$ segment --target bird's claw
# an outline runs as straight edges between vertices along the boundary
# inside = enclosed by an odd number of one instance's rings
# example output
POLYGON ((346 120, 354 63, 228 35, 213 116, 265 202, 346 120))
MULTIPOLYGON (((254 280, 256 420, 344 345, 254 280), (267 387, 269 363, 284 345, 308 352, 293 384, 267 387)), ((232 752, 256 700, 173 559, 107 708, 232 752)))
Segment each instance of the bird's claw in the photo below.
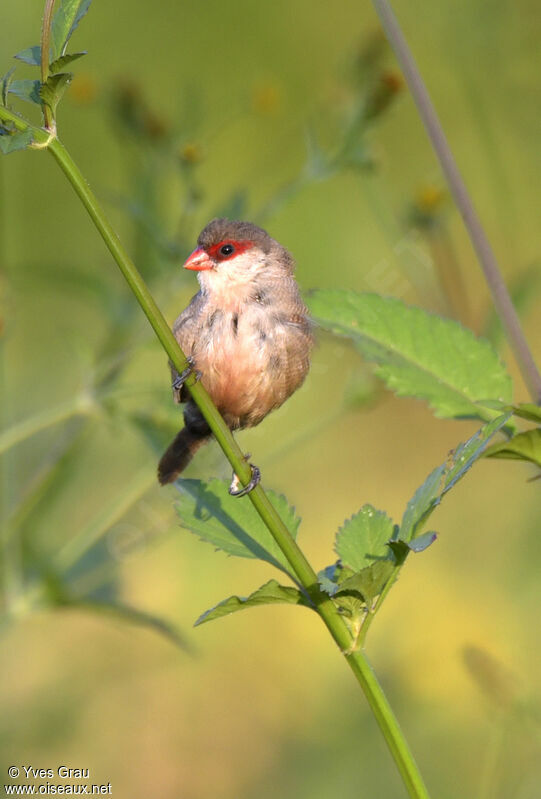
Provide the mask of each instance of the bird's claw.
POLYGON ((234 497, 240 497, 244 496, 253 490, 259 483, 261 479, 261 474, 260 470, 256 465, 249 463, 251 470, 251 478, 248 485, 239 489, 240 481, 236 473, 233 473, 232 480, 229 489, 229 494, 234 497))
POLYGON ((187 357, 188 366, 184 370, 173 379, 172 384, 172 389, 175 391, 180 391, 180 390, 190 375, 193 373, 197 382, 201 379, 201 372, 195 369, 195 362, 192 356, 187 357))

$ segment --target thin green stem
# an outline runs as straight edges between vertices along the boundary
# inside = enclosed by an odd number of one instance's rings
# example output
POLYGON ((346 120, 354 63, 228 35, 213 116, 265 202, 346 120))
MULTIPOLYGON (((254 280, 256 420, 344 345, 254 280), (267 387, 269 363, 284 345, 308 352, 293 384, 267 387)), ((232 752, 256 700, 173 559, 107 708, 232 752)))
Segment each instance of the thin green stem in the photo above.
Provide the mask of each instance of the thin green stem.
POLYGON ((433 104, 410 49, 391 7, 387 0, 372 0, 383 28, 401 66, 421 118, 460 212, 476 253, 497 310, 524 380, 534 401, 541 404, 541 376, 525 337, 517 314, 499 268, 496 258, 461 175, 433 104))
MULTIPOLYGON (((48 80, 49 74, 50 44, 52 19, 55 0, 46 0, 43 19, 41 35, 41 81, 44 85, 48 80)), ((55 123, 51 109, 46 103, 42 103, 42 107, 45 126, 46 130, 53 130, 55 123)))
MULTIPOLYGON (((427 799, 428 795, 415 761, 391 708, 363 652, 351 650, 351 635, 331 598, 320 589, 316 575, 309 562, 292 537, 262 488, 258 486, 247 495, 287 559, 295 576, 311 598, 320 616, 346 659, 363 690, 374 713, 410 796, 414 799, 427 799)), ((88 212, 150 323, 174 367, 181 373, 189 363, 137 269, 129 257, 85 179, 67 151, 57 138, 40 129, 36 129, 36 141, 41 142, 51 153, 63 171, 88 212)), ((202 385, 192 375, 187 382, 187 387, 242 484, 246 486, 251 477, 251 471, 233 436, 202 385)), ((73 551, 64 552, 62 558, 65 564, 73 562, 77 549, 86 548, 90 539, 85 533, 84 540, 78 538, 73 551)), ((0 119, 7 119, 23 129, 31 127, 15 115, 0 109, 0 119)), ((103 519, 94 532, 103 528, 103 519)), ((142 484, 148 480, 144 474, 142 484)), ((141 490, 139 484, 134 490, 141 490)))

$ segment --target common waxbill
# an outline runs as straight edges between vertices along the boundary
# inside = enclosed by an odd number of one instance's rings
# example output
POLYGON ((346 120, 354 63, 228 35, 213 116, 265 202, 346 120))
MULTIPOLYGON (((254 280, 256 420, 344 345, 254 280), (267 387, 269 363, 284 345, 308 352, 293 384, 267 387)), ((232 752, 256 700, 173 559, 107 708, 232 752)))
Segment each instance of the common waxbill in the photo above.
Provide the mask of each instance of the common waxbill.
MULTIPOLYGON (((309 319, 293 275, 294 263, 291 254, 264 230, 249 222, 214 219, 200 233, 197 247, 184 264, 185 269, 197 271, 200 289, 174 323, 173 332, 184 353, 231 430, 255 426, 272 410, 279 407, 302 383, 308 371, 313 338, 309 319)), ((185 377, 172 368, 173 395, 176 402, 187 402, 184 411, 184 426, 161 458, 158 468, 158 479, 161 484, 172 482, 185 468, 198 448, 210 438, 211 430, 183 384, 185 377)))

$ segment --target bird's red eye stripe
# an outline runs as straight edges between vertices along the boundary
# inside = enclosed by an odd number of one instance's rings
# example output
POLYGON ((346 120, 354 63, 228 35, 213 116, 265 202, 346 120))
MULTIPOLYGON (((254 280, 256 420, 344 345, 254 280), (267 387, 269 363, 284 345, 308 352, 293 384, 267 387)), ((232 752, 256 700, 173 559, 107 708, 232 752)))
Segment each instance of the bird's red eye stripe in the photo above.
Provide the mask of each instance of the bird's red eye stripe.
POLYGON ((221 261, 228 260, 237 256, 245 252, 253 246, 253 242, 248 240, 224 240, 208 248, 207 252, 210 257, 216 260, 221 261))

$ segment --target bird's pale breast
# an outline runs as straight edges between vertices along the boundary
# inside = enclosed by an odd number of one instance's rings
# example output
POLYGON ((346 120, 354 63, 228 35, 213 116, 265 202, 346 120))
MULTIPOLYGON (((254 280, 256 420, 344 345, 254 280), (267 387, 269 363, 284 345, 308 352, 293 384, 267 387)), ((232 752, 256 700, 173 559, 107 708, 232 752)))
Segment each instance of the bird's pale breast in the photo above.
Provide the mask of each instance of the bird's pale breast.
POLYGON ((204 302, 191 317, 179 325, 182 315, 177 322, 175 333, 182 349, 193 357, 197 369, 201 372, 203 384, 231 427, 248 427, 259 423, 265 415, 282 404, 302 383, 308 371, 312 339, 309 325, 304 315, 304 307, 298 300, 292 308, 286 309, 262 307, 256 302, 246 305, 238 312, 210 306, 204 302))

